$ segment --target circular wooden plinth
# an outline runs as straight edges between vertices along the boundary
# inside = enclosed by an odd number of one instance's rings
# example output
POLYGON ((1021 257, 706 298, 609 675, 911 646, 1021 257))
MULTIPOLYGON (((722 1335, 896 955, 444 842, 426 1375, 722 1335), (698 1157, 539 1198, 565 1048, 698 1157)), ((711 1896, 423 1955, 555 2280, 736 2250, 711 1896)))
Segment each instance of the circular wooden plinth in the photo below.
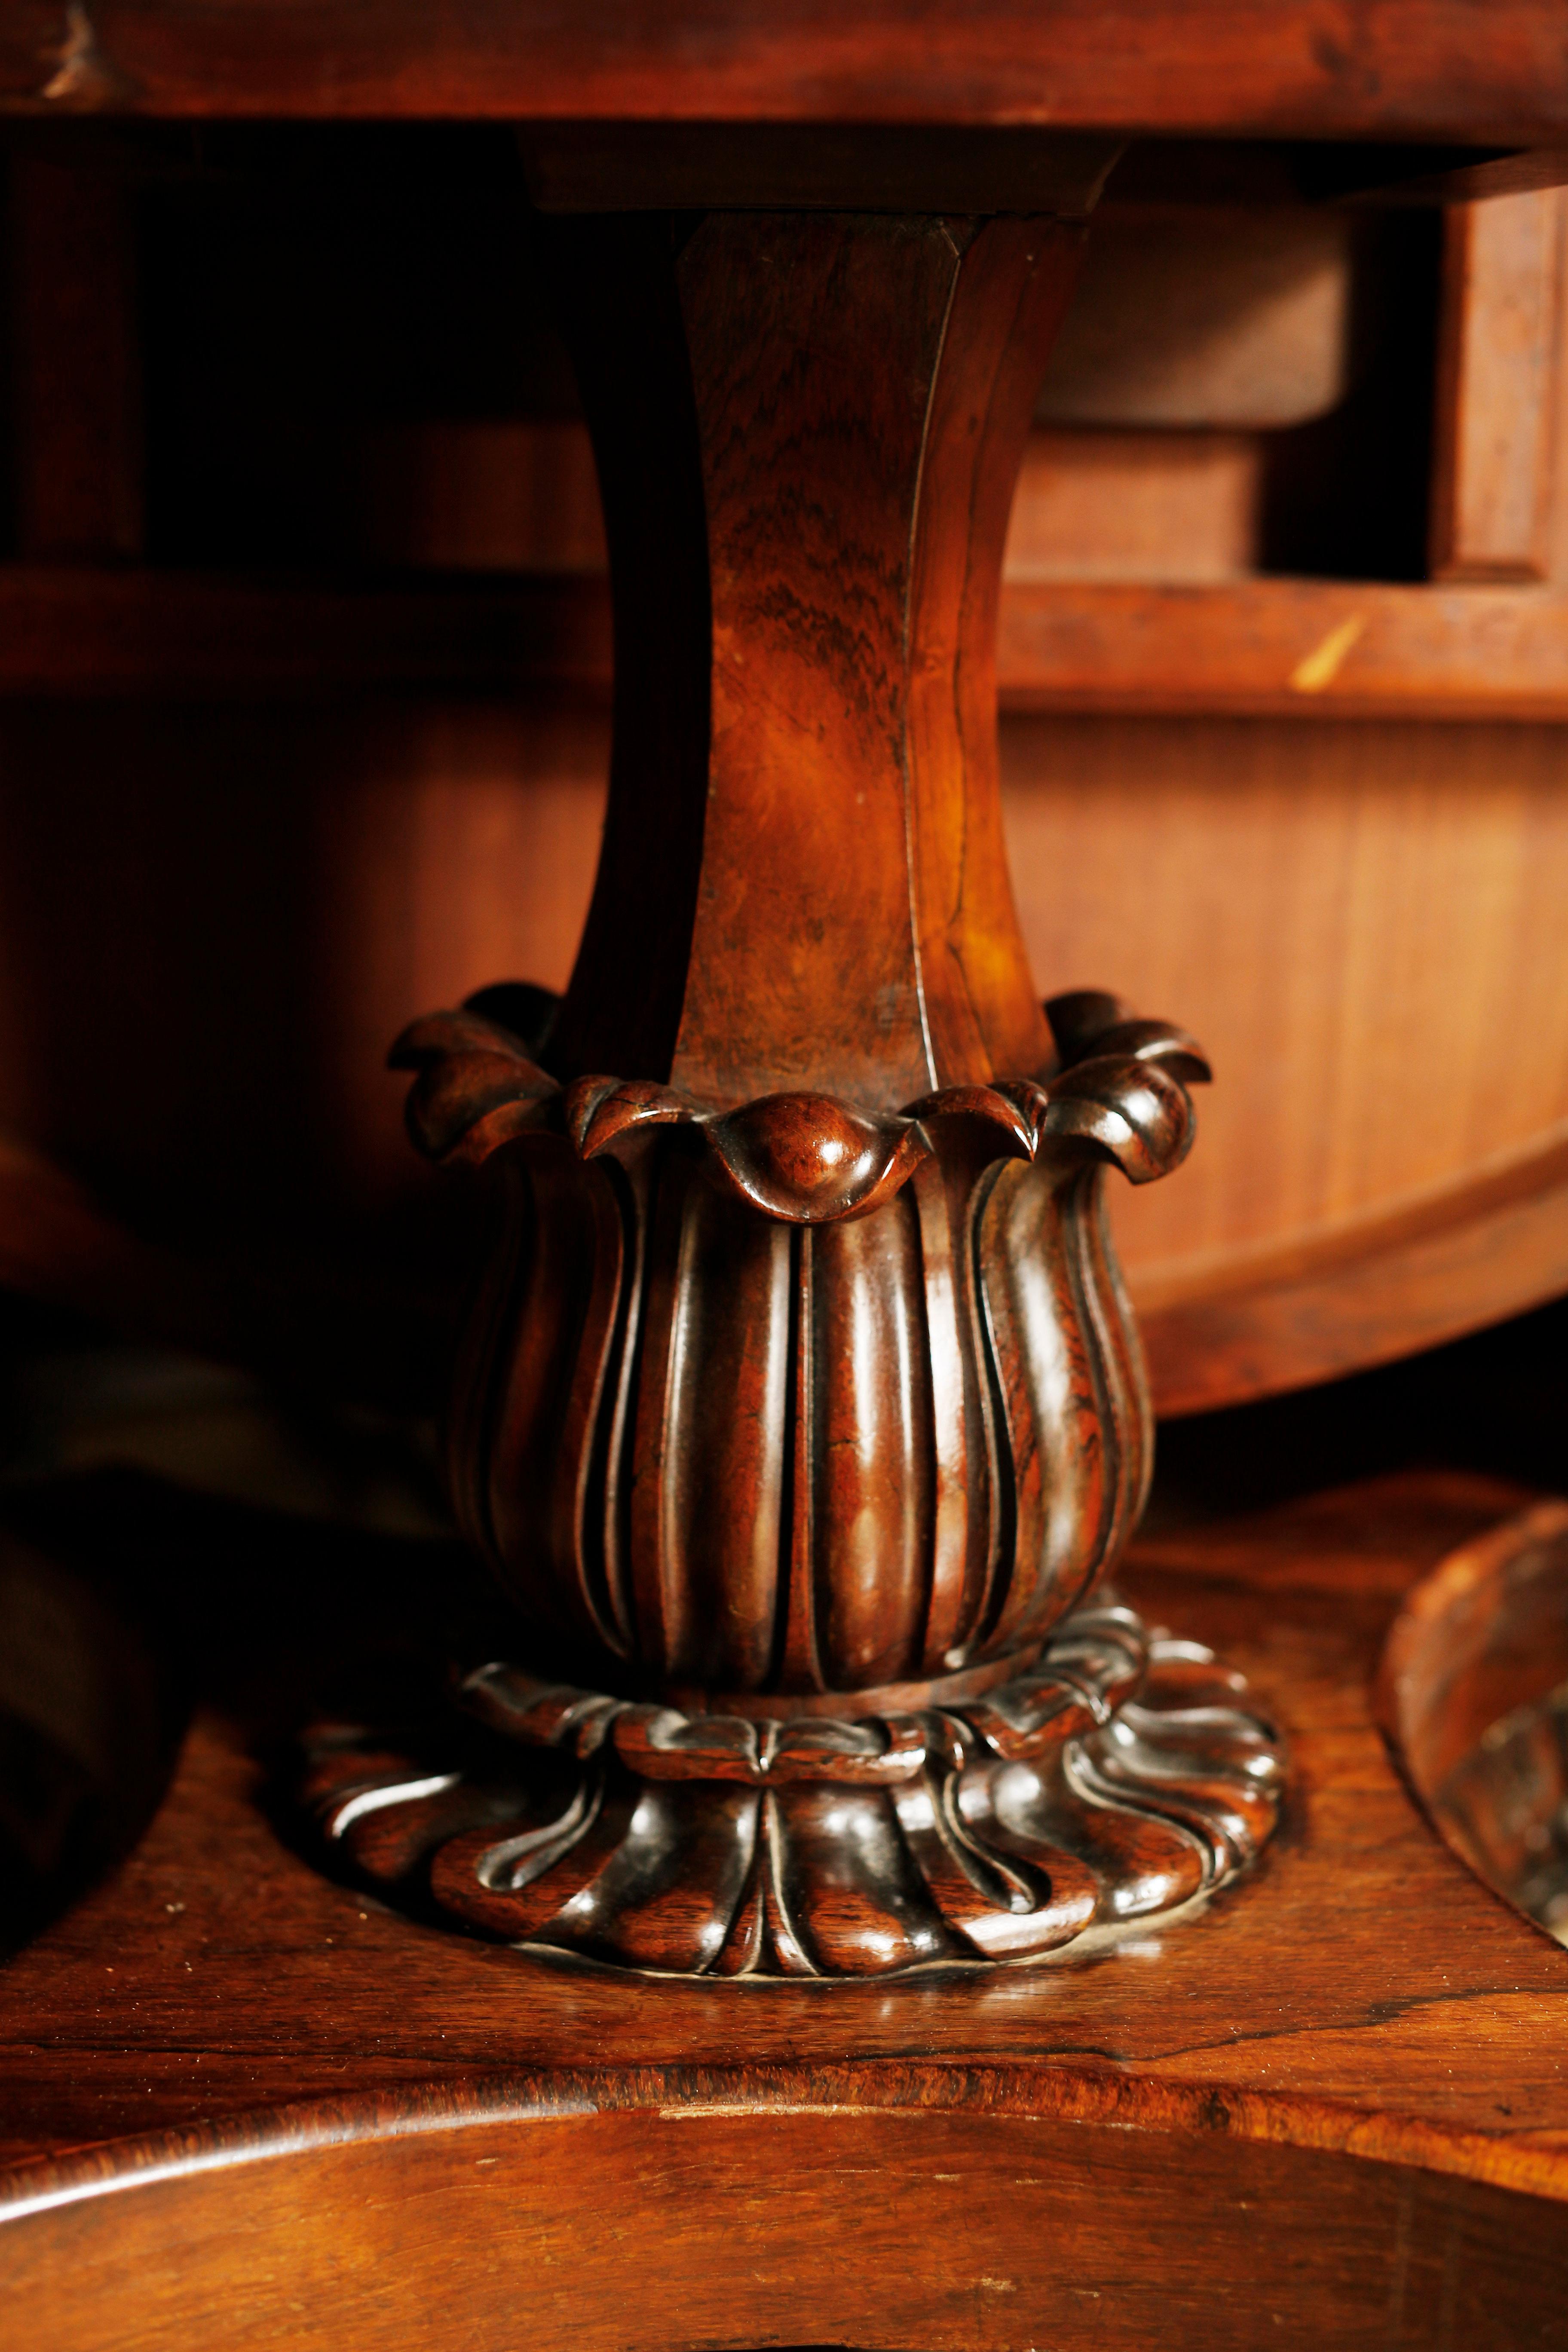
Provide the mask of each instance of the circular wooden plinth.
POLYGON ((944 1706, 848 1718, 754 1719, 616 1700, 489 1664, 466 1679, 461 1697, 481 1735, 455 1749, 450 1726, 404 1746, 340 1728, 313 1738, 306 1790, 329 1846, 362 1877, 437 1916, 515 1945, 655 1974, 723 1977, 858 1977, 1030 1961, 1095 1949, 1128 1928, 1203 1899, 1247 1866, 1275 1829, 1283 1781, 1282 1747, 1269 1727, 1240 1706, 1246 1685, 1198 1644, 1149 1635, 1135 1612, 1111 1601, 1070 1616, 1032 1669, 993 1691, 944 1706))

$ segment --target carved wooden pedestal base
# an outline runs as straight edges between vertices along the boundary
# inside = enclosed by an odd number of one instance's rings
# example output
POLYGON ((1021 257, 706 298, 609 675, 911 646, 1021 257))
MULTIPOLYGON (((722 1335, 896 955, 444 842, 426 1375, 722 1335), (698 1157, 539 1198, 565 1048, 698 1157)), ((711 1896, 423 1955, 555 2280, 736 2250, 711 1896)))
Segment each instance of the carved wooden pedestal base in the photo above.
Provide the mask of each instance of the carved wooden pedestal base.
MULTIPOLYGON (((1186 1510, 1134 1544, 1122 1570, 1135 1605, 1234 1657, 1290 1741, 1293 1771, 1279 1832, 1237 1892, 1121 1938, 1088 1966, 997 1967, 754 1986, 577 1966, 477 1936, 421 1932, 388 1903, 310 1867, 274 1832, 253 1754, 309 1656, 324 1704, 379 1592, 391 1659, 422 1649, 434 1623, 403 1541, 333 1547, 291 1517, 209 1528, 200 1590, 213 1595, 196 1688, 208 1694, 160 1815, 125 1864, 0 1971, 0 2254, 6 2345, 78 2352, 221 2344, 227 2352, 668 2352, 668 2347, 842 2346, 957 2352, 1258 2352, 1260 2345, 1517 2352, 1560 2341, 1568 2295, 1568 1956, 1467 1870, 1414 1805, 1370 1713, 1377 1655, 1404 1591, 1442 1556, 1529 1498, 1493 1481, 1443 1473, 1387 1479, 1206 1524, 1186 1510)), ((399 1832, 396 1811, 363 1809, 351 1843, 399 1832)), ((1107 1809, 1091 1821, 1143 1834, 1138 1814, 1107 1809)), ((479 1831, 491 1845, 519 1829, 516 1813, 479 1831)))
POLYGON ((1237 1705, 1246 1685, 1198 1645, 1147 1633, 1136 1612, 1110 1600, 1067 1619, 1032 1670, 989 1690, 909 1710, 889 1703, 855 1719, 817 1715, 758 1719, 615 1700, 490 1664, 464 1681, 463 1705, 494 1736, 464 1757, 391 1753, 352 1733, 318 1738, 308 1789, 326 1835, 369 1881, 510 1943, 664 1975, 849 1976, 1026 1961, 1095 1948, 1126 1927, 1207 1895, 1246 1866, 1276 1826, 1282 1778, 1280 1746, 1268 1727, 1237 1705))
POLYGON ((1249 1858, 1273 1824, 1279 1759, 1205 1654, 1147 1642, 1135 1618, 1090 1600, 1115 1570, 1146 1497, 1152 1433, 1143 1365, 1104 1218, 1106 1173, 1146 1184, 1180 1166, 1207 1062, 1191 1036, 1089 986, 1036 999, 1010 898, 996 772, 994 635, 1002 548, 1020 451, 1080 244, 1077 197, 1065 217, 723 211, 580 216, 544 235, 597 453, 616 594, 616 717, 605 839, 580 955, 563 999, 514 981, 413 1024, 396 1045, 416 1146, 489 1184, 495 1215, 453 1382, 445 1451, 457 1520, 519 1609, 517 1651, 550 1681, 491 1667, 464 1685, 486 1739, 471 1757, 329 1755, 317 1776, 330 1830, 364 1871, 493 1936, 662 1974, 853 1976, 1040 1958, 1202 1895, 1249 1858))

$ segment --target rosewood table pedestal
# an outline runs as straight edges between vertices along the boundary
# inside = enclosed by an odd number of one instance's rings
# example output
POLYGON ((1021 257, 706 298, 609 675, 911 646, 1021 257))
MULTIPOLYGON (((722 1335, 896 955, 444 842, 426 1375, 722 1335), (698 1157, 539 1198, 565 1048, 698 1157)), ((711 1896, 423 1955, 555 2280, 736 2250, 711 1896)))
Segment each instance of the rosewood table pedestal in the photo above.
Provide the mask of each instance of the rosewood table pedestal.
POLYGON ((482 1166, 500 1198, 499 1230, 463 1346, 447 1425, 447 1469, 460 1522, 520 1605, 510 1654, 469 1662, 458 1696, 489 1740, 408 1754, 334 1733, 317 1748, 308 1790, 340 1860, 491 1937, 674 1973, 848 1975, 1017 1962, 1088 1946, 1213 1893, 1270 1834, 1282 1771, 1275 1742, 1206 1652, 1148 1633, 1104 1588, 1144 1502, 1152 1439, 1145 1376, 1100 1203, 1106 1169, 1142 1183, 1177 1165, 1192 1139, 1190 1085, 1209 1073, 1192 1039, 1092 990, 1037 1003, 1011 903, 996 781, 994 641, 1003 540, 1023 441, 1081 241, 1073 218, 750 210, 555 216, 542 232, 598 453, 615 583, 616 700, 610 812, 581 955, 564 1000, 504 984, 404 1035, 414 1139, 435 1160, 482 1166))

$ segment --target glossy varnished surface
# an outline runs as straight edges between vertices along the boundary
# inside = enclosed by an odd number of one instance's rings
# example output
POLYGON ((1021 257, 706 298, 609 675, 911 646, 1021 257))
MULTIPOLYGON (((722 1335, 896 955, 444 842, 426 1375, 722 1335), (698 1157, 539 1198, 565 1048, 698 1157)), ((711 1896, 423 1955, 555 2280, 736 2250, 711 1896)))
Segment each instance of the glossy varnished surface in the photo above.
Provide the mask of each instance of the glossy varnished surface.
POLYGON ((1298 1778, 1284 1829, 1253 1883, 1173 1934, 1088 1967, 889 1988, 626 1983, 419 1929, 318 1876, 283 1846, 257 1801, 261 1780, 237 1731, 212 1713, 198 1721, 163 1815, 122 1871, 0 1974, 0 2096, 12 2162, 163 2129, 204 2127, 325 2099, 393 2116, 402 2101, 512 2099, 518 2076, 594 2077, 593 2102, 612 2107, 672 2099, 970 2104, 1214 2129, 1418 2161, 1514 2187, 1568 2196, 1568 1964, 1552 1944, 1474 1882, 1429 1830, 1392 1769, 1373 1722, 1369 1688, 1383 1633, 1403 1589, 1449 1549, 1518 1505, 1519 1489, 1458 1475, 1393 1478, 1244 1520, 1143 1540, 1129 1589, 1153 1616, 1168 1612, 1242 1664, 1292 1738, 1298 1778))
POLYGON ((1382 1713, 1406 1773, 1445 1838, 1484 1880, 1566 1944, 1568 1937, 1568 1504, 1552 1499, 1462 1547, 1413 1590, 1388 1635, 1381 1680, 1382 1713))
MULTIPOLYGON (((241 504, 195 541, 154 498, 155 564, 124 567, 142 446, 132 376, 172 383, 216 279, 283 372, 309 383, 315 436, 337 377, 302 324, 346 278, 345 351, 368 331, 365 288, 408 272, 396 219, 442 221, 441 280, 500 289, 523 173, 510 133, 487 126, 219 133, 179 199, 135 192, 144 164, 189 135, 68 123, 50 138, 13 125, 18 521, 32 559, 1 568, 5 948, 13 982, 0 1034, 0 1117, 92 1192, 91 1201, 16 1152, 0 1152, 0 1251, 16 1285, 251 1360, 330 1356, 348 1386, 431 1390, 438 1342, 421 1318, 441 1246, 379 1055, 407 1017, 510 971, 563 985, 581 928, 602 818, 610 599, 597 576, 339 579, 167 567, 258 561, 241 504), (294 138, 383 225, 347 268, 341 200, 279 211, 267 174, 294 138), (287 297, 258 308, 257 238, 288 241, 287 297), (115 211, 152 202, 139 293, 115 211), (179 267, 195 222, 221 272, 179 267), (153 297, 172 271, 182 286, 180 326, 153 297)), ((1162 541, 1173 581, 1080 576, 1105 558, 1091 514, 1041 490, 1070 446, 1120 513, 1151 514, 1137 475, 1100 479, 1104 446, 1137 453, 1147 430, 1037 436, 1016 503, 1000 609, 1005 804, 1026 949, 1043 990, 1101 979, 1190 1023, 1216 1057, 1204 1143, 1183 1176, 1117 1214, 1161 1411, 1189 1410, 1428 1343, 1568 1284, 1568 1003, 1556 953, 1567 838, 1561 727, 1386 724, 1393 717, 1545 719, 1565 708, 1561 543, 1541 583, 1190 576, 1191 540, 1162 541)), ((1443 331, 1465 410, 1433 479, 1460 511, 1541 519, 1553 468, 1540 432, 1554 335, 1543 238, 1484 236, 1447 279, 1443 331), (1540 461, 1493 480, 1487 451, 1540 461)), ((400 427, 398 468, 471 431, 501 437, 467 497, 492 521, 547 491, 555 533, 512 542, 509 562, 591 561, 601 530, 587 433, 555 419, 400 427)), ((652 585, 623 650, 677 682, 693 499, 668 465, 641 465, 661 427, 650 373, 633 369, 645 439, 621 469, 643 480, 652 585)), ((1111 178, 1087 267, 1154 232, 1159 253, 1222 258, 1239 220, 1255 257, 1303 227, 1342 249, 1348 212, 1184 208, 1181 237, 1117 192, 1150 171, 1135 149, 1111 178)), ((745 432, 711 450, 731 517, 764 512, 802 394, 775 359, 730 373, 748 404, 745 432)), ((858 552, 843 580, 867 611, 900 594, 849 419, 816 399, 816 471, 858 552)), ((669 879, 677 765, 648 730, 634 877, 673 938, 693 876, 669 879)), ((677 1025, 646 979, 611 1003, 604 1066, 640 1062, 639 1025, 677 1025)), ((953 257, 883 220, 878 235, 931 294, 953 257)), ((448 563, 452 537, 384 539, 384 514, 355 551, 448 563)), ((773 533, 771 591, 812 586, 803 534, 773 533)), ((805 946, 737 993, 795 1009, 805 946)), ((625 131, 584 142, 557 125, 552 148, 605 175, 625 131)), ((1555 197, 1515 196, 1484 215, 1542 231, 1555 197)), ((289 461, 300 562, 320 508, 289 461)), ((228 391, 203 405, 260 462, 228 391)), ((1168 359, 1181 307, 1172 293, 1147 325, 1168 359)), ((834 134, 838 164, 905 134, 834 134)), ((658 128, 667 161, 705 146, 673 122, 658 128)), ((1210 440, 1167 427, 1152 436, 1173 458, 1210 440)), ((953 565, 932 573, 951 635, 953 565)), ((817 593, 814 630, 848 612, 817 593)))
POLYGON ((12 2308, 54 2345, 148 2346, 222 2322, 228 2343, 381 2344, 508 2345, 522 2305, 540 2346, 837 2340, 879 2346, 1221 2345, 1252 2352, 1260 2325, 1331 2326, 1335 2344, 1549 2343, 1561 2305, 1568 2172, 1568 1960, 1473 1879, 1426 1826, 1390 1765, 1371 1717, 1369 1685, 1383 1629, 1411 1576, 1521 1500, 1520 1489, 1455 1475, 1389 1479, 1260 1516, 1147 1539, 1131 1589, 1244 1662, 1295 1740, 1294 1812, 1255 1880, 1204 1915, 1088 1966, 885 1986, 657 1983, 565 1969, 411 1926, 312 1873, 281 1846, 257 1803, 258 1775, 235 1729, 212 1714, 198 1723, 163 1814, 125 1868, 0 1977, 12 2308))
POLYGON ((893 1110, 938 1087, 1034 1072, 1049 1051, 1012 908, 1002 841, 994 716, 995 609, 1008 510, 1037 384, 1077 270, 1080 232, 1055 219, 712 213, 553 222, 543 244, 594 435, 612 555, 616 654, 616 725, 604 851, 576 966, 546 1059, 557 1075, 659 1079, 719 1105, 798 1086, 828 1090, 868 1110, 893 1110))
MULTIPOLYGON (((447 1421, 447 1475, 463 1533, 498 1569, 523 1617, 506 1663, 525 1662, 502 1759, 438 1773, 380 1736, 316 1776, 316 1797, 377 1884, 418 1871, 443 1912, 597 1960, 678 1972, 855 1974, 1038 1953, 1219 1884, 1273 1828, 1279 1761, 1221 1675, 1179 1698, 1164 1665, 1151 1666, 1152 1748, 1139 1748, 1141 1667, 1085 1701, 1108 1746, 1057 1774, 1071 1680, 949 1717, 938 1685, 1011 1657, 1016 1675, 1117 1561, 1142 1501, 1150 1455, 1146 1382, 1100 1201, 1107 1164, 1141 1184, 1179 1165, 1193 1136, 1188 1084, 1210 1074, 1191 1038, 1091 990, 1037 1003, 1007 880, 998 787, 994 644, 1006 518, 1039 377, 1075 277, 1082 234, 1059 216, 740 211, 571 214, 541 228, 603 480, 618 656, 610 791, 598 877, 565 999, 502 985, 406 1029, 392 1059, 415 1072, 409 1132, 431 1159, 486 1170, 507 1202, 465 1329, 447 1421), (745 1721, 755 1694, 770 1721, 795 1697, 858 1725, 756 1734, 745 1721), (652 1698, 634 1757, 609 1694, 652 1698), (914 1684, 928 1716, 887 1715, 886 1685, 914 1684)), ((582 201, 625 201, 613 169, 582 201)))

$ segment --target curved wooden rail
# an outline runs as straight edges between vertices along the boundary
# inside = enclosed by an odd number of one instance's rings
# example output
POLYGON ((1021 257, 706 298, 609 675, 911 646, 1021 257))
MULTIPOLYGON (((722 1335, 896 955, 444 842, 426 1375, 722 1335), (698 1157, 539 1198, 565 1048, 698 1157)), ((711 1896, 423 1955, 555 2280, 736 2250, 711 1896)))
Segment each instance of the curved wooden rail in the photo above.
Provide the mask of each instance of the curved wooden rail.
POLYGON ((1568 1123, 1501 1161, 1299 1244, 1227 1254, 1206 1270, 1201 1261, 1142 1269, 1131 1277, 1158 1410, 1166 1416, 1195 1412, 1318 1381, 1430 1347, 1540 1303, 1568 1288, 1568 1123))

